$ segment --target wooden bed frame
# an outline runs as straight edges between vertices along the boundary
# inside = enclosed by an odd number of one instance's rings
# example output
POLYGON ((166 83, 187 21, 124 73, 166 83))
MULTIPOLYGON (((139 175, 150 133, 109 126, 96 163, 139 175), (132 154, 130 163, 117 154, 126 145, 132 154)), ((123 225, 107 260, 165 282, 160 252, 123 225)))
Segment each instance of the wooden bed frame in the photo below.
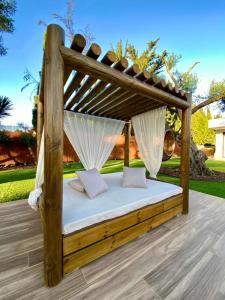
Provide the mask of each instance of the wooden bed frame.
POLYGON ((138 66, 134 65, 128 68, 128 64, 125 58, 115 64, 115 54, 110 51, 102 58, 101 62, 97 61, 102 49, 96 44, 92 44, 85 55, 81 53, 85 47, 85 39, 80 35, 75 35, 71 48, 65 48, 64 43, 64 31, 59 25, 49 25, 47 29, 38 106, 37 151, 39 151, 42 132, 44 127, 44 176, 43 195, 40 201, 40 214, 43 225, 44 245, 44 269, 46 286, 55 286, 60 282, 65 274, 88 263, 130 241, 156 227, 181 213, 188 214, 189 180, 189 159, 191 104, 191 95, 185 93, 150 74, 146 71, 140 72, 138 66), (96 106, 100 108, 101 116, 123 120, 127 122, 125 128, 125 155, 124 164, 129 167, 129 151, 130 121, 132 116, 164 105, 172 106, 178 108, 182 116, 181 151, 181 177, 180 184, 183 189, 183 193, 137 210, 117 218, 100 223, 73 233, 69 235, 62 235, 62 206, 63 184, 63 147, 64 109, 95 115, 99 115, 96 106), (77 70, 66 89, 64 94, 64 86, 73 70, 77 70), (85 75, 89 75, 87 81, 82 81, 85 75), (69 99, 75 90, 75 96, 69 99), (93 87, 97 80, 101 81, 93 87), (104 90, 108 83, 112 84, 104 90), (79 104, 73 108, 75 103, 79 104))
POLYGON ((65 274, 90 262, 110 252, 128 242, 147 232, 165 222, 181 213, 182 213, 182 206, 183 198, 181 193, 179 195, 169 198, 156 204, 150 205, 117 218, 97 224, 63 237, 63 273, 65 274))

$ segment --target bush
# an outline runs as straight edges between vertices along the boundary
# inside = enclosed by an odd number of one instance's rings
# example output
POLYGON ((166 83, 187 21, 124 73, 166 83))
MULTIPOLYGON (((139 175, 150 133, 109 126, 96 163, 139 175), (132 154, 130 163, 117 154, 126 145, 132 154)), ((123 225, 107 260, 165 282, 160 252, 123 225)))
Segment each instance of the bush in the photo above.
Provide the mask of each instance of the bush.
POLYGON ((193 114, 192 116, 191 129, 194 142, 199 145, 210 144, 215 144, 215 132, 213 129, 209 128, 208 127, 208 119, 210 119, 210 116, 207 116, 204 110, 202 109, 200 109, 200 110, 193 114))
POLYGON ((5 131, 0 131, 0 144, 4 144, 5 145, 9 144, 11 139, 10 138, 5 131))
POLYGON ((21 136, 21 143, 27 147, 30 148, 34 147, 36 144, 36 138, 30 133, 23 133, 21 136))

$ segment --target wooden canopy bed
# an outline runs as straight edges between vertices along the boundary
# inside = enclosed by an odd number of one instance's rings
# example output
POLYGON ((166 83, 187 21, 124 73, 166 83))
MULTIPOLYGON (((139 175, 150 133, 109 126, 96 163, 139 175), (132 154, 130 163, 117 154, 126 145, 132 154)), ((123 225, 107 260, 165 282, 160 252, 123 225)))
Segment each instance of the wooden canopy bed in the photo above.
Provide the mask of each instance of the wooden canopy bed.
POLYGON ((85 39, 80 34, 76 35, 70 48, 64 47, 64 30, 57 25, 48 25, 44 54, 40 92, 38 104, 38 115, 37 146, 39 152, 42 134, 44 126, 44 175, 43 194, 39 203, 39 209, 43 225, 44 243, 44 265, 45 281, 48 286, 55 286, 60 282, 65 274, 88 263, 152 229, 181 213, 188 214, 188 196, 190 126, 191 108, 191 95, 185 93, 150 74, 146 71, 141 72, 136 64, 129 68, 126 58, 115 63, 115 54, 110 51, 100 61, 96 61, 101 53, 101 49, 96 43, 92 44, 85 54, 81 54, 85 47, 85 39), (133 116, 166 105, 178 108, 182 113, 181 178, 180 182, 181 188, 174 194, 168 194, 163 200, 159 200, 135 209, 119 216, 98 222, 72 232, 62 231, 63 216, 62 212, 63 200, 63 130, 64 110, 78 112, 126 121, 125 132, 125 154, 124 165, 129 167, 129 147, 130 121, 133 116), (77 71, 70 76, 73 70, 77 71), (83 80, 87 74, 87 79, 83 80))

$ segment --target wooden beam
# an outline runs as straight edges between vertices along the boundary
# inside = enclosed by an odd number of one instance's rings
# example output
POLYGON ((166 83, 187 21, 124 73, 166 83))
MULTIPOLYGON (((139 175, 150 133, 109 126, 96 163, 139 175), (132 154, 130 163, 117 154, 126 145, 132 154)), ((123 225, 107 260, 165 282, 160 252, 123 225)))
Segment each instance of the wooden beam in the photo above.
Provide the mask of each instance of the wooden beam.
MULTIPOLYGON (((134 93, 132 91, 128 91, 124 89, 116 87, 115 87, 112 93, 110 93, 99 103, 91 110, 91 113, 97 113, 98 115, 104 113, 105 113, 110 109, 116 105, 117 105, 125 98, 131 97, 134 93)), ((124 72, 132 77, 135 77, 143 81, 147 79, 148 77, 148 72, 146 71, 142 72, 138 74, 136 73, 134 68, 130 68, 128 69, 124 72)), ((137 72, 139 69, 136 70, 137 72)))
POLYGON ((64 63, 59 49, 64 43, 64 31, 60 26, 52 24, 47 27, 47 33, 45 51, 45 58, 44 107, 44 117, 45 121, 44 126, 45 131, 44 134, 44 180, 43 197, 40 203, 40 210, 43 221, 44 247, 44 265, 45 281, 48 286, 55 286, 61 281, 62 277, 62 200, 63 178, 63 97, 64 63))
POLYGON ((107 117, 107 116, 116 115, 116 113, 117 113, 122 110, 123 112, 127 110, 129 106, 133 104, 131 103, 135 103, 141 99, 142 97, 132 93, 131 96, 129 92, 128 96, 122 98, 120 102, 115 104, 114 106, 110 108, 102 114, 107 117))
MULTIPOLYGON (((91 104, 92 106, 90 110, 87 112, 91 113, 96 112, 96 110, 100 109, 102 106, 106 104, 108 100, 115 96, 116 93, 119 97, 121 93, 125 94, 129 91, 123 90, 122 92, 122 89, 117 86, 116 86, 113 84, 111 84, 99 95, 93 100, 91 104)), ((139 67, 135 64, 128 68, 126 69, 125 73, 131 76, 135 76, 137 73, 135 72, 139 72, 139 67)))
MULTIPOLYGON (((107 89, 106 87, 108 83, 103 81, 100 81, 90 93, 82 99, 81 103, 82 109, 81 107, 80 112, 85 112, 90 109, 96 104, 98 103, 98 101, 96 98, 97 95, 101 95, 102 92, 107 89), (96 102, 97 100, 97 103, 94 102, 96 102)), ((127 68, 128 64, 128 61, 124 58, 123 58, 114 65, 113 64, 113 68, 122 72, 123 71, 127 68)))
MULTIPOLYGON (((83 105, 81 100, 84 94, 90 89, 92 85, 96 83, 97 79, 90 76, 89 76, 71 100, 67 108, 67 109, 71 109, 74 105, 74 104, 78 103, 76 106, 76 110, 79 110, 82 106, 83 105), (80 102, 80 103, 77 102, 81 101, 80 102)), ((116 58, 116 56, 114 52, 110 51, 109 50, 103 58, 102 57, 101 63, 110 66, 115 62, 116 58)))
POLYGON ((122 114, 118 114, 117 117, 124 119, 130 119, 134 116, 148 111, 159 107, 163 106, 163 104, 155 101, 153 103, 149 101, 147 103, 139 105, 139 107, 130 111, 126 112, 125 112, 122 114))
POLYGON ((190 141, 191 137, 190 128, 191 120, 192 98, 191 94, 188 94, 188 102, 190 105, 190 107, 186 109, 182 110, 182 121, 181 142, 181 153, 180 174, 180 182, 181 186, 183 189, 183 214, 187 214, 189 210, 189 179, 190 157, 190 141))
POLYGON ((168 105, 174 106, 178 108, 183 109, 188 108, 190 104, 188 102, 181 99, 175 96, 142 82, 127 75, 104 65, 77 52, 62 46, 61 51, 63 57, 66 64, 71 66, 83 73, 87 74, 102 80, 111 83, 128 90, 133 91, 145 97, 149 97, 153 99, 168 105))
MULTIPOLYGON (((103 114, 106 114, 110 112, 116 108, 120 103, 131 97, 135 95, 133 91, 128 91, 121 89, 120 88, 121 94, 121 96, 120 97, 116 97, 112 96, 112 97, 105 107, 101 107, 101 108, 102 109, 98 110, 98 115, 99 113, 103 114)), ((145 71, 144 71, 133 77, 142 81, 146 81, 150 76, 149 72, 145 71)))
MULTIPOLYGON (((141 106, 146 103, 148 103, 151 101, 147 98, 144 98, 141 96, 134 95, 134 96, 127 99, 119 105, 118 106, 118 107, 114 109, 113 114, 113 116, 123 115, 131 111, 132 110, 137 109, 141 106)), ((108 114, 105 115, 108 116, 108 114)))
MULTIPOLYGON (((107 116, 115 112, 121 105, 125 104, 125 109, 127 109, 131 103, 129 102, 135 98, 138 99, 144 97, 139 96, 133 92, 127 91, 129 92, 123 93, 122 92, 120 97, 112 97, 112 101, 106 106, 102 108, 98 111, 98 114, 101 113, 101 115, 107 116)), ((143 71, 138 74, 134 75, 135 78, 145 82, 149 81, 150 75, 148 71, 143 71)), ((122 89, 119 90, 123 91, 122 89)), ((101 105, 101 104, 102 103, 98 104, 101 105)))
MULTIPOLYGON (((81 82, 84 78, 85 77, 85 73, 76 71, 76 73, 71 80, 65 92, 64 97, 64 104, 65 104, 72 94, 79 86, 81 82)), ((101 55, 101 48, 98 44, 94 43, 93 43, 88 50, 87 53, 85 57, 89 57, 95 60, 101 55)), ((79 52, 75 51, 73 52, 77 53, 79 52)), ((68 67, 72 67, 70 66, 65 66, 68 67)), ((71 51, 73 51, 72 49, 71 51)))
MULTIPOLYGON (((82 53, 86 45, 86 41, 84 37, 80 34, 76 34, 76 36, 75 34, 70 48, 77 51, 78 52, 82 53)), ((64 74, 64 84, 65 84, 69 77, 73 69, 74 68, 69 67, 65 67, 64 74)))
POLYGON ((124 129, 125 140, 124 145, 124 166, 125 166, 129 167, 130 147, 130 141, 131 127, 131 123, 129 122, 130 123, 126 123, 124 129))
POLYGON ((105 113, 113 107, 119 103, 125 98, 130 97, 133 93, 125 90, 120 88, 118 89, 109 95, 92 110, 92 114, 93 113, 100 115, 104 114, 105 113))

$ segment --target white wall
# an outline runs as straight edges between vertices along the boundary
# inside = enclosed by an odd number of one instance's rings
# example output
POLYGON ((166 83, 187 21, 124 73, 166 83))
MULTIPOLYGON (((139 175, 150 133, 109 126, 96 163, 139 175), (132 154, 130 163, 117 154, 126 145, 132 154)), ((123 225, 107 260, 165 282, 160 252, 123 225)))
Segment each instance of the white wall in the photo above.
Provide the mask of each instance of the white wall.
POLYGON ((224 136, 224 131, 222 130, 216 130, 216 147, 215 156, 214 154, 215 159, 223 159, 225 155, 224 150, 225 145, 224 136))

